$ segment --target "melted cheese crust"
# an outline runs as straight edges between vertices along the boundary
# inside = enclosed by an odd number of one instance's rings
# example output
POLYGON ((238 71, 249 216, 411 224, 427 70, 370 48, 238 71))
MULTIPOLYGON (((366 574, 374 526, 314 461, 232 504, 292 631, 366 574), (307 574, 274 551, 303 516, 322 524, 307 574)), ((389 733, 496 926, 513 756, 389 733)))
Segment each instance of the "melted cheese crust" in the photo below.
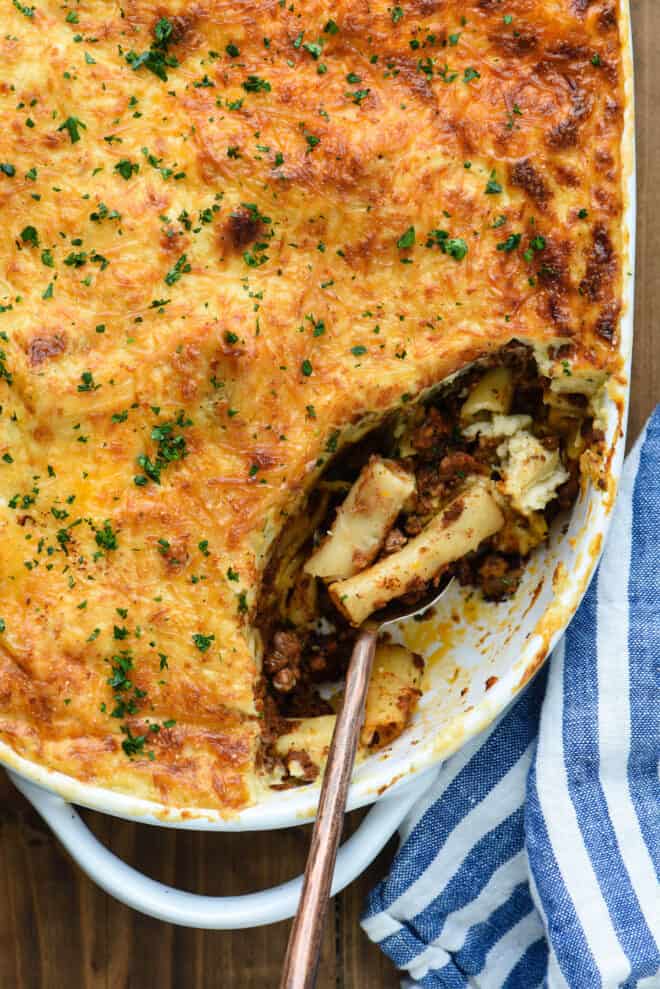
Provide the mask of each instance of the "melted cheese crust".
POLYGON ((0 42, 0 304, 0 527, 1 531, 0 738, 25 757, 91 782, 176 805, 236 809, 254 799, 261 718, 257 696, 259 645, 250 620, 269 543, 347 424, 395 405, 514 337, 544 345, 569 344, 559 355, 581 368, 615 369, 621 277, 621 142, 623 98, 619 29, 613 0, 376 0, 321 2, 147 0, 7 3, 0 42))

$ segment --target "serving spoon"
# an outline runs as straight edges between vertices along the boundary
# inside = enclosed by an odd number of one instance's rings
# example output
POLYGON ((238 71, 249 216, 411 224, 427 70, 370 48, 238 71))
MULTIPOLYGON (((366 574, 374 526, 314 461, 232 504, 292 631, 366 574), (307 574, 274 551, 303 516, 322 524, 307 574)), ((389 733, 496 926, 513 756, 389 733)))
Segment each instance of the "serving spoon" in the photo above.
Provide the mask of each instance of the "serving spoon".
POLYGON ((337 717, 324 774, 298 908, 290 933, 279 989, 312 989, 316 982, 323 930, 329 901, 331 885, 360 730, 363 722, 367 691, 378 638, 385 628, 402 620, 422 616, 439 602, 453 581, 449 580, 439 592, 433 589, 433 596, 407 610, 396 602, 374 614, 362 628, 354 645, 346 676, 343 704, 337 717))

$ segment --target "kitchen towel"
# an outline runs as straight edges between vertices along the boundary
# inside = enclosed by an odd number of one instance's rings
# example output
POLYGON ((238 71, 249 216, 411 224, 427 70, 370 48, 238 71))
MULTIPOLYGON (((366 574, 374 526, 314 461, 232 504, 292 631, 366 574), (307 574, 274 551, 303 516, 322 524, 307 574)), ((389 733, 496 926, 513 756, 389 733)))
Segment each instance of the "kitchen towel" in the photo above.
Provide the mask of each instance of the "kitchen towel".
POLYGON ((605 553, 581 605, 549 663, 498 721, 444 764, 433 786, 401 826, 401 845, 387 877, 371 892, 362 922, 365 930, 402 971, 402 987, 505 989, 660 989, 659 925, 660 808, 657 766, 659 702, 655 669, 660 658, 660 405, 627 459, 605 553))

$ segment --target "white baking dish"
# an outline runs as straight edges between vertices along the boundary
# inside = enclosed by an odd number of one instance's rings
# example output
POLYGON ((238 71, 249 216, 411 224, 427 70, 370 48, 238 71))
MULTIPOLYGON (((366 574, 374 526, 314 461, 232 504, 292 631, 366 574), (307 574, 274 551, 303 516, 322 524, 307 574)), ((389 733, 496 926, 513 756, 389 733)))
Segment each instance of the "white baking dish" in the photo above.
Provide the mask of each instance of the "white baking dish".
MULTIPOLYGON (((624 276, 620 348, 624 374, 611 382, 605 413, 611 487, 606 493, 590 487, 576 503, 569 526, 556 530, 548 548, 535 554, 514 599, 498 605, 461 601, 466 593, 456 587, 443 599, 436 615, 422 624, 411 622, 399 632, 402 638, 427 657, 429 673, 425 692, 410 729, 389 748, 368 758, 355 770, 347 808, 376 805, 339 854, 333 890, 339 891, 372 861, 434 777, 440 763, 493 721, 544 661, 577 608, 599 559, 610 517, 623 456, 632 340, 635 209, 634 123, 631 27, 627 0, 620 0, 626 83, 626 114, 623 140, 625 213, 624 276)), ((228 819, 205 809, 174 809, 91 786, 18 757, 10 748, 0 742, 0 761, 8 767, 11 778, 50 826, 79 865, 108 893, 146 914, 181 925, 212 929, 235 929, 271 923, 294 915, 301 884, 300 878, 277 888, 239 897, 206 897, 171 889, 133 870, 98 843, 71 805, 76 804, 122 818, 160 826, 213 831, 262 830, 288 827, 309 821, 314 816, 319 786, 265 793, 255 805, 228 819)))

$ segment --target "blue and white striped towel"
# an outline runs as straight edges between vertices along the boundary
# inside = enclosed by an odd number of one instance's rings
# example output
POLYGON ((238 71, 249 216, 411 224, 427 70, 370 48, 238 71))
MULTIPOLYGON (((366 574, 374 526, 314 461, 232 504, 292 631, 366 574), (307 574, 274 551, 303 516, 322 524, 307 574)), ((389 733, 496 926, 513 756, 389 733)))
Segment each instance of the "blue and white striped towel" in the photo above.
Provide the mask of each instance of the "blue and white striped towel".
POLYGON ((603 558, 582 604, 550 662, 503 717, 443 766, 430 793, 415 807, 402 827, 402 843, 389 874, 370 895, 362 926, 405 974, 402 985, 446 989, 624 989, 660 987, 658 872, 660 867, 660 806, 657 770, 659 706, 654 671, 660 652, 660 405, 626 463, 619 498, 603 558))

